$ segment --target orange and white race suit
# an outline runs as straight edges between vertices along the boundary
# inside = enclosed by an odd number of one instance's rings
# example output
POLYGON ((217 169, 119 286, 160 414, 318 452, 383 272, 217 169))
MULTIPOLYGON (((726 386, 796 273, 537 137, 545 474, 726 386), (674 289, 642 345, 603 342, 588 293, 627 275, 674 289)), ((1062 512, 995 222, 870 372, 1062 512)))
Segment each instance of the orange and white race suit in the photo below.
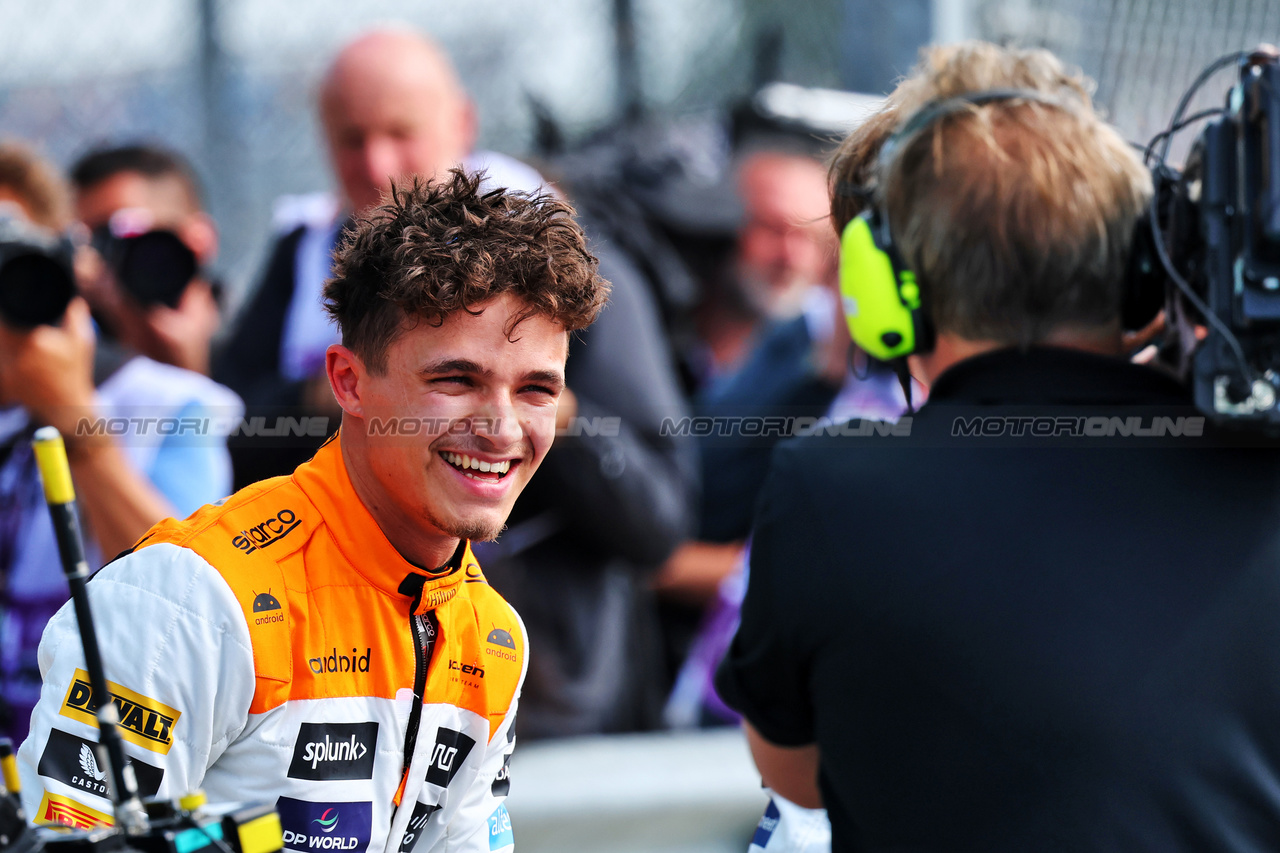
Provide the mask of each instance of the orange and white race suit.
MULTIPOLYGON (((202 787, 212 802, 274 802, 281 816, 286 849, 306 853, 321 851, 494 851, 514 848, 505 802, 517 699, 526 668, 525 632, 515 611, 488 585, 467 544, 460 548, 451 571, 431 575, 411 565, 394 549, 354 491, 335 438, 290 476, 258 483, 181 521, 168 520, 154 527, 131 552, 103 568, 88 585, 112 701, 119 707, 122 735, 143 794, 175 797, 202 787)), ((39 662, 44 681, 30 736, 19 751, 25 808, 37 822, 111 822, 106 773, 93 747, 98 738, 94 712, 101 700, 90 688, 71 604, 51 620, 40 645, 39 662)))

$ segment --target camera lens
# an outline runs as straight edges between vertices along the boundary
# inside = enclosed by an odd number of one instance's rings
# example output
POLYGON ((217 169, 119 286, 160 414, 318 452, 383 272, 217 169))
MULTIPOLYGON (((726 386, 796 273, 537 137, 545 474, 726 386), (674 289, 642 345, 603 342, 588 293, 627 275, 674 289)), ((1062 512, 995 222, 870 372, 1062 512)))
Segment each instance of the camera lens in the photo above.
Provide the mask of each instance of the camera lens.
POLYGON ((32 328, 40 324, 53 325, 59 322, 75 292, 75 281, 70 267, 51 256, 37 251, 18 252, 5 259, 0 267, 0 314, 8 324, 21 328, 32 328))
POLYGON ((172 308, 177 306, 183 292, 196 273, 198 265, 194 254, 172 231, 156 230, 119 240, 113 263, 119 283, 142 305, 164 304, 172 308))

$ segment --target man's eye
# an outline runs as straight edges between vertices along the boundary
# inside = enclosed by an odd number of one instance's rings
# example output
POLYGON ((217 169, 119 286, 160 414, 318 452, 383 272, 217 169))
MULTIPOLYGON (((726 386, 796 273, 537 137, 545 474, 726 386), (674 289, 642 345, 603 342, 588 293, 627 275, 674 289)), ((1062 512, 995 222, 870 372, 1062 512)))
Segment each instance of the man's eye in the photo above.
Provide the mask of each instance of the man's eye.
POLYGON ((554 389, 547 386, 539 385, 528 385, 522 388, 522 393, 532 393, 550 396, 555 396, 557 392, 554 389))
POLYGON ((469 387, 474 384, 470 377, 462 376, 445 376, 443 377, 438 377, 432 380, 433 383, 438 383, 454 385, 461 387, 469 387))

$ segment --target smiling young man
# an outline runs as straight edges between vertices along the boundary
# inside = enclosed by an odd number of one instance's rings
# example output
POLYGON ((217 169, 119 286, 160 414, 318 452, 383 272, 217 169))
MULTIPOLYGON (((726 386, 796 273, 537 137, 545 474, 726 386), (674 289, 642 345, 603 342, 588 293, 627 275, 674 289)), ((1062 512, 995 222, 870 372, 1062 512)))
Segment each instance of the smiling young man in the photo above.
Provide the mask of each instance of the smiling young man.
MULTIPOLYGON (((389 202, 362 218, 337 252, 334 277, 325 288, 326 306, 342 332, 342 344, 330 346, 325 367, 343 415, 341 432, 291 476, 261 482, 180 522, 165 521, 90 584, 112 698, 121 709, 123 734, 143 792, 174 796, 202 786, 213 801, 275 801, 289 851, 508 851, 514 842, 505 807, 516 704, 525 669, 525 635, 517 614, 487 585, 467 540, 493 538, 553 442, 570 332, 592 323, 608 294, 569 207, 551 197, 479 191, 479 178, 456 170, 439 182, 397 190, 389 202)), ((45 687, 20 756, 27 807, 37 821, 109 821, 110 802, 82 757, 97 735, 71 611, 64 607, 45 634, 39 659, 45 687)))

